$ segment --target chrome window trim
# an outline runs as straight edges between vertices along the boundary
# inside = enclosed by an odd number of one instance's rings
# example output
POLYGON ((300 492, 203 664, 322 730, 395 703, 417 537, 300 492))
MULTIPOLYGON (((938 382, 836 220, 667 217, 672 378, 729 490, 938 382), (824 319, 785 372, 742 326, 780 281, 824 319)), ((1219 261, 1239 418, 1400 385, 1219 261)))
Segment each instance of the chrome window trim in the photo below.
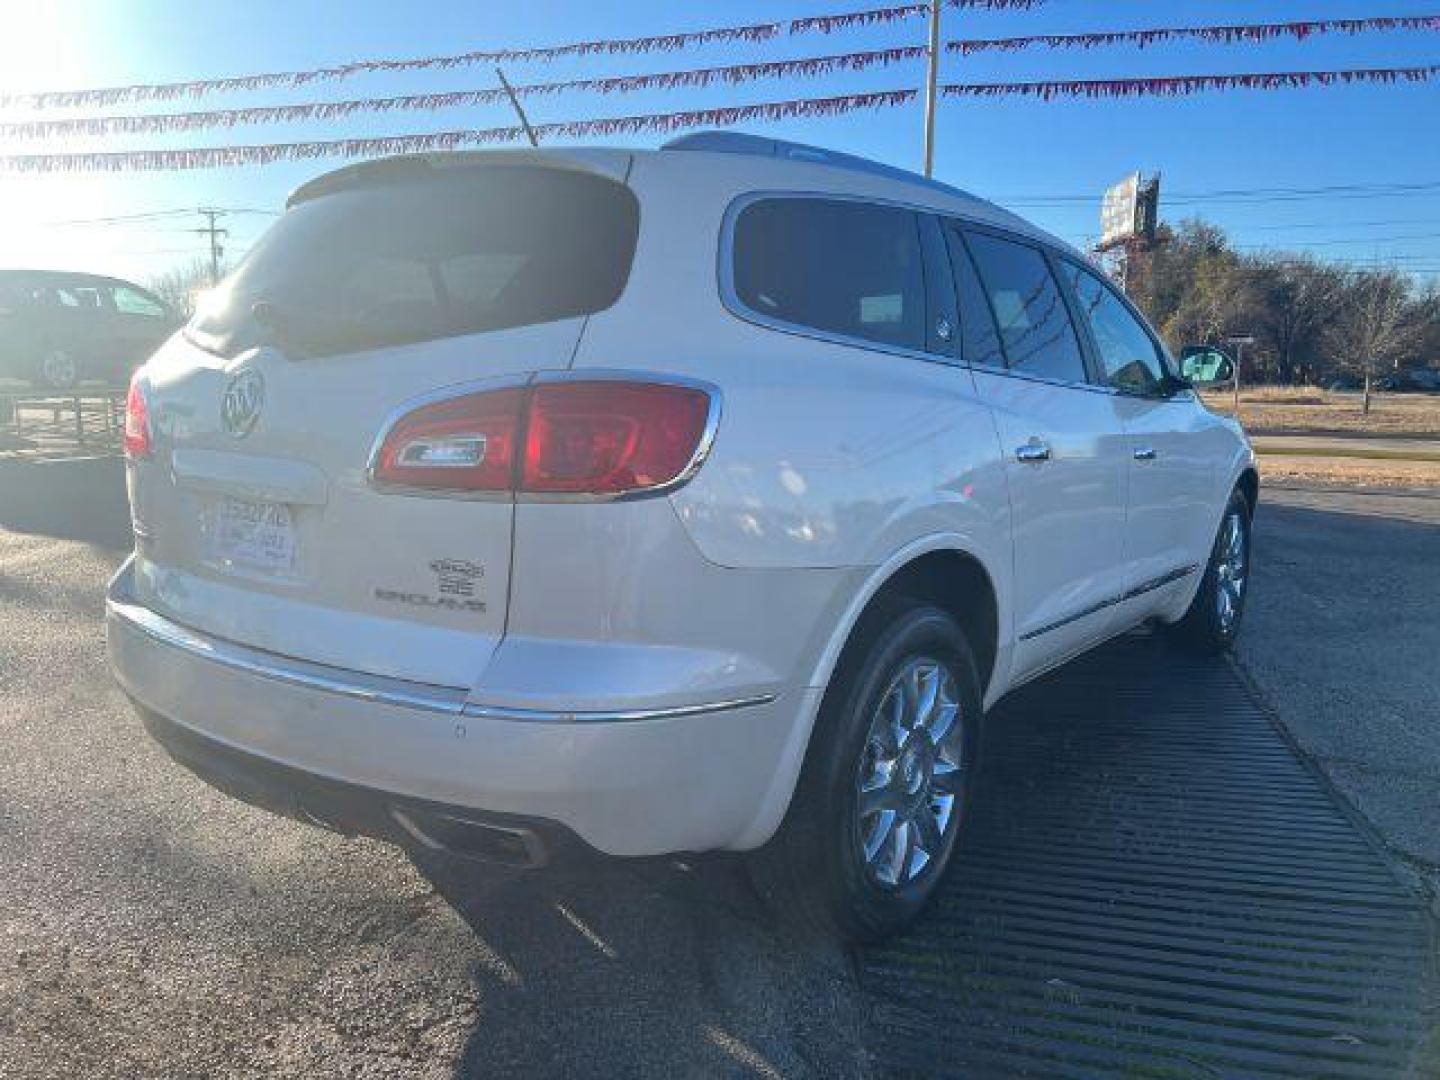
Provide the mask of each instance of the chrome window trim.
POLYGON ((390 411, 371 444, 365 469, 366 484, 375 491, 409 497, 523 504, 558 503, 606 503, 636 501, 666 496, 689 482, 708 459, 716 438, 723 410, 723 393, 716 384, 680 375, 620 369, 557 369, 520 376, 510 376, 452 384, 410 399, 390 411), (648 382, 692 388, 707 393, 709 404, 705 426, 690 461, 672 481, 643 489, 611 494, 547 492, 534 493, 512 490, 476 492, 416 487, 382 481, 376 476, 381 448, 396 424, 404 417, 418 408, 471 394, 568 382, 601 382, 606 381, 648 382))
POLYGON ((111 581, 106 600, 107 620, 119 623, 155 642, 229 669, 271 681, 366 703, 405 708, 459 718, 486 719, 549 724, 619 723, 675 719, 771 704, 779 697, 773 693, 659 708, 586 711, 524 709, 470 702, 467 689, 378 676, 275 654, 202 633, 160 615, 136 599, 131 588, 133 555, 111 581))

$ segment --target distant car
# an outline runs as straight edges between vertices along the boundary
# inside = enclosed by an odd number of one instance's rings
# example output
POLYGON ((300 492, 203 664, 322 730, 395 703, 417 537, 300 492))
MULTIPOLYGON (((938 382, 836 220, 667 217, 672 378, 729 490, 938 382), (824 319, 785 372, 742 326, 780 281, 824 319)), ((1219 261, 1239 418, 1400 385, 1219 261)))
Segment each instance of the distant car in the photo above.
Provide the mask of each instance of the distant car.
POLYGON ((86 381, 98 381, 124 387, 131 373, 177 329, 181 321, 162 300, 142 287, 119 279, 80 273, 30 270, 0 269, 0 380, 11 379, 44 389, 69 390, 86 381))
POLYGON ((1333 380, 1328 384, 1327 389, 1331 391, 1355 391, 1364 388, 1361 380, 1352 376, 1343 376, 1333 380))
POLYGON ((1440 372, 1426 369, 1398 372, 1380 381, 1377 388, 1388 392, 1415 393, 1440 392, 1440 372))

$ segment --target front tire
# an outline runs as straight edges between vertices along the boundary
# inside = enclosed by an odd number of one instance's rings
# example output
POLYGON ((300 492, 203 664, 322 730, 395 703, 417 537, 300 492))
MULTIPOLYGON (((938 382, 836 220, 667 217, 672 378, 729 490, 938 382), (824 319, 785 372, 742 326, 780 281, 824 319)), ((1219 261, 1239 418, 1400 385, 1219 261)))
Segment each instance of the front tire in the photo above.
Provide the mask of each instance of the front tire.
POLYGON ((877 941, 901 932, 916 918, 941 882, 967 818, 980 755, 981 690, 973 653, 961 628, 947 612, 919 602, 886 600, 867 616, 841 661, 821 707, 794 799, 777 835, 753 861, 758 883, 782 912, 797 912, 806 922, 850 941, 877 941))
POLYGON ((1173 628, 1173 638, 1194 652, 1215 654, 1228 650, 1237 638, 1248 593, 1250 562, 1252 510, 1243 493, 1236 489, 1231 495, 1219 528, 1201 584, 1187 612, 1173 628))

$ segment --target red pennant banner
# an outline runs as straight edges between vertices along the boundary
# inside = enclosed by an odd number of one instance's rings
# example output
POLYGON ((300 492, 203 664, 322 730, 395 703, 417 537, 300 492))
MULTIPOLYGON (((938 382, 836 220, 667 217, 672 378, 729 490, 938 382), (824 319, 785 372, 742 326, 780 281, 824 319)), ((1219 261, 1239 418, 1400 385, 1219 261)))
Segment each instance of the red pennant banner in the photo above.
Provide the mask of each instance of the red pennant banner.
POLYGON ((1096 99, 1150 96, 1177 97, 1210 91, 1240 89, 1269 90, 1365 83, 1393 84, 1426 82, 1440 76, 1440 65, 1416 67, 1295 72, 1255 73, 1116 79, 963 84, 948 84, 941 87, 944 96, 982 98, 1018 96, 1049 100, 1063 97, 1096 99))
MULTIPOLYGON (((368 138, 200 148, 0 156, 0 173, 172 171, 228 167, 329 158, 370 158, 389 155, 448 151, 469 147, 515 143, 525 139, 525 131, 516 125, 494 128, 368 138)), ((696 127, 722 127, 751 122, 840 115, 860 110, 896 107, 913 101, 919 93, 915 88, 878 92, 749 104, 722 108, 556 122, 533 126, 540 139, 577 139, 643 133, 665 134, 696 127)))
MULTIPOLYGON (((38 139, 164 133, 267 123, 339 119, 356 114, 407 111, 427 111, 500 102, 507 98, 504 88, 494 88, 326 102, 318 102, 164 114, 85 117, 38 121, 0 122, 0 139, 38 139)), ((677 71, 514 85, 515 94, 524 97, 585 91, 609 94, 655 89, 670 89, 739 83, 786 76, 817 76, 840 71, 859 71, 924 57, 925 48, 916 46, 779 61, 677 71)))
POLYGON ((1197 40, 1215 44, 1257 43, 1287 37, 1302 41, 1314 35, 1342 33, 1351 35, 1377 31, 1440 31, 1440 15, 1312 20, 1279 23, 1149 28, 1144 29, 948 41, 945 49, 965 56, 986 51, 1019 51, 1033 47, 1086 49, 1126 44, 1142 47, 1179 40, 1197 40))
MULTIPOLYGON (((788 24, 789 34, 818 32, 827 34, 857 28, 893 23, 926 15, 930 7, 929 3, 910 3, 901 5, 793 19, 788 24)), ((1049 0, 944 0, 945 7, 960 9, 1003 10, 1029 10, 1049 0)))
MULTIPOLYGON (((20 107, 37 109, 106 106, 152 101, 172 101, 218 94, 301 87, 318 82, 343 80, 364 74, 453 69, 484 64, 540 62, 569 57, 672 52, 705 45, 764 42, 787 34, 830 33, 852 28, 900 21, 928 11, 926 3, 909 4, 791 20, 715 28, 664 35, 582 41, 553 46, 475 50, 443 56, 355 61, 327 67, 158 84, 143 84, 80 90, 0 94, 0 108, 20 107)), ((1029 9, 1048 0, 944 0, 948 7, 982 9, 1029 9)))

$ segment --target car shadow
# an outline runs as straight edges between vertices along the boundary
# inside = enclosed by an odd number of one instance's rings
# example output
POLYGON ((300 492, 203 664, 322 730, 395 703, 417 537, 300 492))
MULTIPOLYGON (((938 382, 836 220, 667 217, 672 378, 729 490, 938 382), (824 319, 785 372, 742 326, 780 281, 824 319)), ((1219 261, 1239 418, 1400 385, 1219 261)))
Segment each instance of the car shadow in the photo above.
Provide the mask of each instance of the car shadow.
POLYGON ((863 1075, 862 1016, 849 957, 833 940, 783 925, 751 887, 738 859, 719 857, 691 860, 599 861, 523 874, 416 855, 417 867, 475 933, 484 957, 474 974, 486 1005, 470 1033, 455 1075, 688 1076, 863 1075))
POLYGON ((0 460, 0 529, 66 539, 114 550, 127 550, 133 542, 129 518, 122 459, 114 456, 52 461, 0 460))

